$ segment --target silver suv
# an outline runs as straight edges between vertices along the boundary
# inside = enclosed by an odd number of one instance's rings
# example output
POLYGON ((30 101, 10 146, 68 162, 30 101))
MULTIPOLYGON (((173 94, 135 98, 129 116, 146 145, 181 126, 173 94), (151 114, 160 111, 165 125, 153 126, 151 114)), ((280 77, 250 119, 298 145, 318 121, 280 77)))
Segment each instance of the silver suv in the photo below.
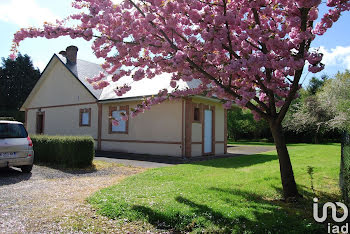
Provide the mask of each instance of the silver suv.
POLYGON ((25 128, 22 123, 14 121, 8 121, 0 120, 0 167, 8 167, 12 166, 21 168, 22 172, 26 173, 30 173, 32 169, 34 157, 33 144, 25 128))

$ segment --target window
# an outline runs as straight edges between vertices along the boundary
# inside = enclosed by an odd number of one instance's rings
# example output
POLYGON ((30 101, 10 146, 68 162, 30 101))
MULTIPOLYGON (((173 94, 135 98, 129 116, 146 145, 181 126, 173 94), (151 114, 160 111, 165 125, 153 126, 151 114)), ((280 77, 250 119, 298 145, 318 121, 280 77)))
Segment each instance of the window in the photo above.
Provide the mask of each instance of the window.
POLYGON ((126 130, 126 121, 122 120, 122 116, 126 114, 126 111, 121 110, 119 111, 113 111, 112 113, 112 117, 113 119, 118 121, 118 125, 113 125, 112 123, 112 132, 125 132, 126 130))
POLYGON ((200 108, 196 107, 195 106, 194 111, 193 115, 194 113, 194 118, 193 119, 194 121, 199 122, 200 120, 200 108))
POLYGON ((21 124, 0 123, 0 139, 7 138, 27 138, 28 134, 23 125, 21 124))
POLYGON ((115 133, 121 133, 128 134, 128 120, 123 120, 122 117, 129 114, 128 106, 121 106, 119 107, 110 107, 110 121, 109 132, 110 134, 115 133), (118 125, 113 125, 113 120, 117 120, 118 121, 118 125))
POLYGON ((83 114, 82 112, 82 125, 89 125, 89 113, 88 112, 84 112, 83 114))
POLYGON ((192 122, 197 123, 201 123, 202 119, 202 104, 194 103, 193 102, 192 111, 192 122))
POLYGON ((84 126, 91 126, 91 108, 86 108, 88 109, 80 109, 80 115, 79 120, 80 118, 79 122, 80 122, 79 126, 83 127, 84 126))

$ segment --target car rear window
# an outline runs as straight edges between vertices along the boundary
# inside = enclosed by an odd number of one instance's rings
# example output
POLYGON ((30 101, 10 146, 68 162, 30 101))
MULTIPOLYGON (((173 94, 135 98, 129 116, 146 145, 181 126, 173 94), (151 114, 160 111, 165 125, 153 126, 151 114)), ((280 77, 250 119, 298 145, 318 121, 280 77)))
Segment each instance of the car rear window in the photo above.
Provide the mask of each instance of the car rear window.
POLYGON ((28 134, 26 130, 22 124, 3 123, 0 123, 0 137, 1 139, 6 138, 25 138, 29 135, 28 134))

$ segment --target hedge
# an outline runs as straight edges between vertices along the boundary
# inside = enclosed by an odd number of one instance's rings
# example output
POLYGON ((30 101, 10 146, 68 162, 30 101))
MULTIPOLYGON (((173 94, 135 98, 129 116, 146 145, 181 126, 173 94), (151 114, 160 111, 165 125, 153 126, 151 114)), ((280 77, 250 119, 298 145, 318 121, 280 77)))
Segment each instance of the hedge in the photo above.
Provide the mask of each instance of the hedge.
POLYGON ((90 136, 55 136, 39 135, 30 136, 33 142, 34 156, 34 163, 39 163, 52 164, 66 167, 75 168, 82 168, 87 167, 92 165, 92 162, 95 155, 94 144, 94 139, 90 136))

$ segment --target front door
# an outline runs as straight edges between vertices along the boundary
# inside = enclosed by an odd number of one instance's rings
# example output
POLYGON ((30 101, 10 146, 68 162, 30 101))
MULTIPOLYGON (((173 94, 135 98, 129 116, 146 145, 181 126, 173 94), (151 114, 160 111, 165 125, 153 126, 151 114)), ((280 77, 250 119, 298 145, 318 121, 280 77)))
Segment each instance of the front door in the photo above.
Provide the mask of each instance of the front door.
POLYGON ((36 134, 43 134, 44 132, 44 113, 37 113, 36 124, 36 134))
POLYGON ((204 154, 212 153, 212 126, 212 110, 205 110, 204 113, 204 154))

